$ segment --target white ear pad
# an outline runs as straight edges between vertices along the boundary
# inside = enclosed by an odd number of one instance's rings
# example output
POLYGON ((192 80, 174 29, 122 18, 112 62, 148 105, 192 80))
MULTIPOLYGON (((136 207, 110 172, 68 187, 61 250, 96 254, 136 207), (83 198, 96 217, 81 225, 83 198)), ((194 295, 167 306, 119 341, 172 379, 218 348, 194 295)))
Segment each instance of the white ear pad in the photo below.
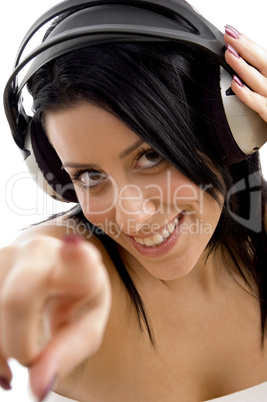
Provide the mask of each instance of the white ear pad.
MULTIPOLYGON (((54 191, 54 190, 49 184, 40 170, 37 164, 32 147, 31 140, 31 133, 30 135, 31 127, 30 123, 27 128, 27 130, 25 138, 25 147, 29 152, 29 156, 25 159, 26 165, 29 171, 35 176, 34 178, 39 187, 48 195, 57 200, 64 202, 70 202, 62 197, 54 191)), ((48 175, 53 175, 52 173, 48 173, 48 175)))
POLYGON ((256 151, 267 142, 267 124, 258 114, 247 106, 235 95, 231 94, 227 95, 227 91, 231 86, 232 77, 222 66, 220 69, 221 80, 220 81, 222 101, 229 126, 233 136, 239 148, 246 154, 250 154, 256 151))

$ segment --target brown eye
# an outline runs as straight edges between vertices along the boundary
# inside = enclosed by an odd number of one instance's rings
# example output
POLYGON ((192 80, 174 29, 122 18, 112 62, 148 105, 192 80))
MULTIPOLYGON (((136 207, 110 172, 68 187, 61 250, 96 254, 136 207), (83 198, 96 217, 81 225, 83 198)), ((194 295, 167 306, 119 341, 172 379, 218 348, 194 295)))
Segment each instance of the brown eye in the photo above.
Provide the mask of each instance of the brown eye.
POLYGON ((157 152, 152 149, 149 150, 146 151, 145 150, 139 158, 137 163, 136 168, 151 168, 155 166, 160 163, 163 159, 157 152))
POLYGON ((104 173, 99 171, 93 170, 89 170, 84 172, 79 176, 79 179, 81 183, 84 187, 91 188, 103 183, 107 178, 107 175, 104 173))

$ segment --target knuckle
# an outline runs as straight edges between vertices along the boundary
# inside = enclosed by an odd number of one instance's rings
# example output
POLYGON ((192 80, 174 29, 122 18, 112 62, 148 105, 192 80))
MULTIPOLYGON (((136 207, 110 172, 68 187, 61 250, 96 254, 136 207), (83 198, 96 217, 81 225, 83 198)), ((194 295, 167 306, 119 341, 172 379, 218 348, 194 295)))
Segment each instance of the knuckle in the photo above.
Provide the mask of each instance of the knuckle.
POLYGON ((33 238, 25 242, 21 245, 21 253, 23 254, 29 252, 32 254, 39 251, 39 250, 43 250, 44 247, 46 243, 45 239, 37 237, 38 238, 33 238))
POLYGON ((13 245, 10 245, 5 247, 0 250, 0 269, 4 268, 3 267, 3 265, 9 264, 15 257, 17 253, 17 247, 13 245))
POLYGON ((1 291, 0 299, 1 303, 1 308, 6 312, 4 313, 9 314, 17 310, 19 314, 22 310, 22 306, 23 306, 20 293, 16 287, 7 285, 4 285, 1 291))
POLYGON ((0 298, 1 308, 3 308, 6 314, 11 314, 16 315, 19 319, 23 312, 27 310, 32 303, 32 294, 31 290, 27 285, 27 280, 15 270, 9 273, 3 282, 0 294, 0 298))
POLYGON ((7 246, 6 246, 2 248, 1 247, 0 254, 0 258, 8 257, 14 255, 14 252, 15 254, 17 250, 17 246, 13 245, 9 245, 7 246))
POLYGON ((20 248, 22 255, 25 253, 31 255, 31 256, 40 253, 40 255, 47 255, 47 251, 49 250, 53 250, 58 247, 61 242, 57 239, 50 237, 44 236, 40 236, 38 237, 32 238, 28 240, 23 243, 22 244, 20 248))
POLYGON ((247 40, 243 40, 242 43, 243 51, 248 52, 250 52, 252 50, 252 46, 250 42, 247 40))

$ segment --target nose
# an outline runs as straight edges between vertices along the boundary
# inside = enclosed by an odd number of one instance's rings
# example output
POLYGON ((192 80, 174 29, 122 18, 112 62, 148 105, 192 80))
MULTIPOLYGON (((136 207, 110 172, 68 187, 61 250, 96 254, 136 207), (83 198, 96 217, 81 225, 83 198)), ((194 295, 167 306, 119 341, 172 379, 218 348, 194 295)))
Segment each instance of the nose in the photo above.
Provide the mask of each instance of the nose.
POLYGON ((118 225, 123 232, 129 234, 134 234, 141 230, 142 228, 147 222, 156 212, 156 206, 154 201, 150 198, 146 198, 143 193, 141 189, 137 186, 133 185, 129 185, 121 191, 116 206, 116 216, 115 218, 118 225))

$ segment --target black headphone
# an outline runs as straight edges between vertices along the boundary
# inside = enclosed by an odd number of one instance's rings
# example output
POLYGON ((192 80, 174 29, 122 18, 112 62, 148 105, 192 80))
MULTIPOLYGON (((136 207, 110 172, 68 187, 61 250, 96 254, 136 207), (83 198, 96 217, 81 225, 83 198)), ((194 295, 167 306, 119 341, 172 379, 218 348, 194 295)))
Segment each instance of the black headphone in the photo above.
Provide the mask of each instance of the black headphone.
MULTIPOLYGON (((172 41, 192 45, 201 49, 218 61, 221 66, 221 74, 220 81, 222 104, 225 116, 226 141, 230 141, 226 149, 225 163, 229 164, 238 162, 260 148, 267 140, 267 126, 257 113, 253 111, 240 101, 230 89, 233 72, 224 60, 225 45, 222 33, 187 4, 177 0, 66 0, 51 9, 37 20, 27 33, 19 48, 13 72, 6 85, 4 93, 4 105, 7 118, 10 126, 14 141, 21 150, 30 170, 35 173, 41 170, 45 180, 40 183, 40 176, 37 180, 49 195, 64 201, 77 201, 74 189, 66 172, 62 171, 60 161, 45 135, 37 138, 37 134, 41 127, 37 127, 33 119, 27 115, 23 106, 22 90, 28 81, 39 68, 48 62, 66 53, 92 45, 107 43, 138 41, 172 41), (23 59, 25 48, 32 38, 46 23, 67 12, 69 16, 62 20, 45 40, 23 59), (18 73, 32 61, 32 64, 19 84, 18 80, 18 73), (189 33, 179 21, 184 20, 190 28, 189 33)), ((225 142, 224 138, 219 140, 220 146, 225 142)))

